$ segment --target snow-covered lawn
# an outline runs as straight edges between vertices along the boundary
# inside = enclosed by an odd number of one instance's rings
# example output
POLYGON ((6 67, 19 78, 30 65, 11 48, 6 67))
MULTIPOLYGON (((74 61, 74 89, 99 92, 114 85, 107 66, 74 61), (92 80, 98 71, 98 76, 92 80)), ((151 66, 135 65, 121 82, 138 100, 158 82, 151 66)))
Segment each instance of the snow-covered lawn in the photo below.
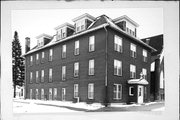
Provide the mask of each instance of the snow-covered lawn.
POLYGON ((165 107, 160 107, 162 108, 153 109, 150 111, 165 111, 165 107))

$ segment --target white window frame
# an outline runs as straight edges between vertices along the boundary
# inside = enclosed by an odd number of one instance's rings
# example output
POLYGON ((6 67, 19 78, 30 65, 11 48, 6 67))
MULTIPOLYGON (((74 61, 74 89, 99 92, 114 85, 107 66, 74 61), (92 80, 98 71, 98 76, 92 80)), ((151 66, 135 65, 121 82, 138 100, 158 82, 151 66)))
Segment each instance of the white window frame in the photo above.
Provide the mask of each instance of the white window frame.
POLYGON ((39 93, 38 89, 36 89, 36 92, 35 97, 37 101, 39 98, 38 99, 39 93))
POLYGON ((142 69, 142 74, 144 75, 144 79, 148 80, 147 79, 147 69, 143 68, 142 69))
POLYGON ((78 77, 79 75, 79 62, 75 62, 74 65, 74 77, 78 77))
POLYGON ((89 60, 89 73, 88 71, 89 75, 94 75, 95 73, 95 61, 96 60, 93 59, 89 60))
POLYGON ((32 99, 32 93, 33 93, 31 88, 30 91, 30 99, 32 99))
POLYGON ((52 100, 52 88, 49 88, 49 100, 52 100))
POLYGON ((122 61, 121 61, 114 59, 114 75, 121 76, 122 76, 122 61))
POLYGON ((122 42, 122 38, 116 35, 114 37, 114 50, 118 52, 121 52, 122 54, 123 49, 122 42))
POLYGON ((120 84, 114 84, 113 86, 113 90, 114 98, 112 99, 118 100, 122 99, 122 85, 120 84), (119 92, 119 86, 121 88, 119 92), (114 89, 115 86, 116 89, 114 89))
POLYGON ((30 83, 34 82, 33 81, 33 72, 30 72, 30 83))
POLYGON ((54 92, 53 97, 54 100, 57 100, 57 88, 54 88, 54 92))
POLYGON ((147 50, 143 49, 143 54, 142 52, 143 56, 143 61, 146 62, 147 62, 147 50))
POLYGON ((34 65, 33 64, 33 56, 30 56, 30 66, 34 65))
POLYGON ((44 100, 44 89, 42 87, 41 92, 41 100, 44 100))
POLYGON ((41 54, 41 60, 42 64, 44 60, 44 53, 45 55, 44 50, 41 54))
POLYGON ((62 79, 63 81, 66 80, 66 66, 62 66, 62 79))
POLYGON ((41 82, 44 82, 44 70, 41 70, 41 82))
POLYGON ((65 101, 66 99, 66 88, 62 88, 62 101, 65 101))
POLYGON ((77 98, 79 95, 79 88, 78 84, 74 84, 74 98, 77 98))
POLYGON ((130 48, 131 57, 136 58, 136 52, 137 48, 135 44, 131 43, 130 48))
POLYGON ((52 79, 52 68, 50 68, 49 71, 49 82, 50 82, 54 81, 52 79))
POLYGON ((39 71, 36 71, 36 83, 39 83, 39 71))
POLYGON ((75 41, 75 46, 74 55, 79 55, 79 40, 75 41))
POLYGON ((90 36, 89 39, 89 52, 95 51, 95 36, 90 36))
POLYGON ((66 58, 66 53, 67 49, 66 51, 66 45, 63 45, 62 48, 62 58, 66 58))
POLYGON ((49 52, 49 61, 52 61, 53 57, 53 49, 50 49, 49 52))
POLYGON ((136 78, 136 66, 132 64, 130 64, 130 78, 136 78))
POLYGON ((134 90, 133 90, 133 94, 132 92, 132 89, 135 89, 134 88, 134 86, 130 86, 129 89, 129 96, 134 96, 134 90))
POLYGON ((83 20, 78 20, 76 23, 76 33, 81 31, 85 30, 85 19, 81 19, 83 20), (84 26, 83 28, 81 27, 84 26))
POLYGON ((89 83, 88 86, 88 99, 94 99, 94 83, 89 83))
POLYGON ((40 63, 39 62, 39 54, 37 52, 36 57, 36 64, 40 63))

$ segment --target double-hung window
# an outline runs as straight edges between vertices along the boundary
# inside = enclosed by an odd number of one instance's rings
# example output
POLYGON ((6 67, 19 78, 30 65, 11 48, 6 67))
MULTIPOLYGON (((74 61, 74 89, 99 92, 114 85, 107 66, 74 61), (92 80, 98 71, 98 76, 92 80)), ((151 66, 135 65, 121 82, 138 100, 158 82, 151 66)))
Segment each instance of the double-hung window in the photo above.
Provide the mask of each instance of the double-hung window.
POLYGON ((30 83, 34 82, 33 81, 33 74, 34 73, 30 72, 30 83))
POLYGON ((44 82, 44 70, 41 70, 41 82, 44 82))
POLYGON ((49 82, 52 82, 52 68, 50 68, 49 71, 49 82))
POLYGON ((41 55, 41 63, 45 62, 44 61, 44 52, 42 52, 41 55))
POLYGON ((57 100, 57 88, 54 88, 54 92, 53 97, 54 100, 57 100))
POLYGON ((113 89, 114 97, 112 97, 116 100, 122 99, 122 85, 120 84, 114 84, 113 89))
POLYGON ((78 96, 78 84, 74 84, 74 98, 77 98, 78 96))
POLYGON ((50 49, 49 52, 49 61, 52 61, 53 57, 53 49, 50 49))
POLYGON ((52 100, 52 88, 49 88, 49 100, 52 100))
POLYGON ((36 64, 39 64, 39 54, 37 52, 36 57, 36 64))
POLYGON ((39 81, 39 71, 36 71, 36 83, 40 82, 39 81))
POLYGON ((77 63, 74 63, 74 77, 80 76, 79 75, 79 62, 75 62, 77 63))
POLYGON ((122 76, 122 62, 118 60, 114 60, 114 75, 121 76, 122 76))
POLYGON ((30 66, 34 65, 33 64, 33 56, 30 56, 30 66))
POLYGON ((66 66, 62 66, 62 80, 65 80, 66 78, 66 66))
POLYGON ((30 89, 30 99, 32 99, 32 89, 30 89))
POLYGON ((120 52, 122 52, 123 48, 122 50, 122 38, 118 37, 120 36, 115 35, 114 38, 114 50, 120 52))
POLYGON ((148 80, 147 79, 147 69, 143 68, 142 71, 142 75, 143 73, 144 79, 148 80))
POLYGON ((94 85, 95 84, 92 83, 88 84, 88 99, 94 99, 94 85))
POLYGON ((41 92, 41 100, 44 100, 44 89, 42 87, 41 92))
POLYGON ((65 101, 66 97, 66 88, 62 88, 62 101, 65 101))
POLYGON ((130 67, 130 78, 136 78, 136 66, 131 64, 130 67))
POLYGON ((62 58, 66 58, 66 45, 63 45, 62 48, 62 58))
POLYGON ((131 43, 130 48, 130 53, 131 57, 136 58, 136 45, 131 43))
POLYGON ((143 49, 143 61, 146 62, 147 62, 147 51, 143 49))
POLYGON ((90 60, 89 61, 89 75, 94 75, 94 71, 95 73, 94 68, 94 59, 90 60))
POLYGON ((95 36, 91 36, 90 38, 89 36, 89 52, 95 51, 95 36))
POLYGON ((37 101, 38 97, 39 93, 38 94, 38 89, 36 89, 36 95, 35 96, 37 101))
POLYGON ((75 41, 75 46, 74 55, 79 55, 79 40, 75 41))

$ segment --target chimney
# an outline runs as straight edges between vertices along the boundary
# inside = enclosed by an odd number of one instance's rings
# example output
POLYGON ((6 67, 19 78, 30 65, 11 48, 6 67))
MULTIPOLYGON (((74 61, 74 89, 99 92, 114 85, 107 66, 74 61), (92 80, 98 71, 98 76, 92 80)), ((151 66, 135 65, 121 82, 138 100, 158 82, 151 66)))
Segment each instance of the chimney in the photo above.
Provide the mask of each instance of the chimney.
POLYGON ((27 37, 25 39, 25 52, 26 54, 29 50, 30 52, 30 39, 31 38, 27 37))

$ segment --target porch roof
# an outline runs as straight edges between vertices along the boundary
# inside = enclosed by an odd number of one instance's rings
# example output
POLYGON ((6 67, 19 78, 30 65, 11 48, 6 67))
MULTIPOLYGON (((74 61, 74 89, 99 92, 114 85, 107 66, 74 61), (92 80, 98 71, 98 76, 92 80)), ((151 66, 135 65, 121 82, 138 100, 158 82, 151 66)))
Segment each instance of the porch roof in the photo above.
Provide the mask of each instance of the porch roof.
POLYGON ((128 79, 128 84, 135 84, 148 85, 150 83, 145 79, 130 79, 129 81, 128 79))

